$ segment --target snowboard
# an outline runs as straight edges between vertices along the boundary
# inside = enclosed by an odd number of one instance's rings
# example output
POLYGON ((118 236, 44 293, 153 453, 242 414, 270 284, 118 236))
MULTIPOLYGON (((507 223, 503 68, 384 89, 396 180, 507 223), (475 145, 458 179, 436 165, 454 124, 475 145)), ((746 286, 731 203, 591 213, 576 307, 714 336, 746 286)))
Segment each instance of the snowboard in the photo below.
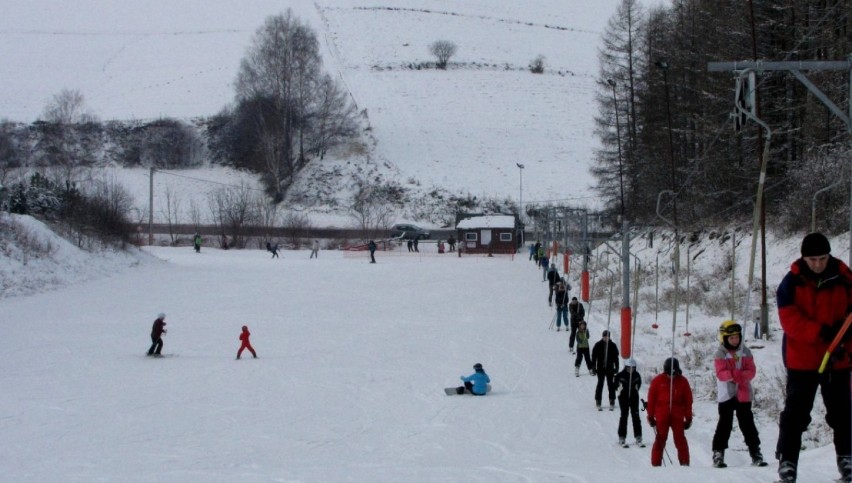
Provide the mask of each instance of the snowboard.
MULTIPOLYGON (((458 388, 454 387, 449 387, 444 389, 446 395, 450 396, 455 395, 459 395, 456 390, 458 388)), ((490 384, 487 385, 486 393, 490 393, 492 388, 490 384)), ((462 395, 472 395, 472 393, 467 390, 466 389, 462 395)))

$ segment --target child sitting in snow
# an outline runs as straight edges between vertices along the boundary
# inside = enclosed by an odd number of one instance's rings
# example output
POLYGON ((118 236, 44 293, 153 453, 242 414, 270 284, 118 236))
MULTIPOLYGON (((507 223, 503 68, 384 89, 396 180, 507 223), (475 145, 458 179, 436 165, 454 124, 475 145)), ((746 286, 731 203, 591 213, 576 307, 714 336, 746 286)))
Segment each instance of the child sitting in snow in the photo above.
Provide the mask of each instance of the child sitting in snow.
POLYGON ((464 382, 464 386, 459 386, 456 390, 458 394, 463 394, 466 390, 476 396, 482 396, 486 395, 490 381, 489 377, 485 372, 481 363, 477 363, 473 366, 475 373, 469 376, 460 376, 460 379, 464 382))

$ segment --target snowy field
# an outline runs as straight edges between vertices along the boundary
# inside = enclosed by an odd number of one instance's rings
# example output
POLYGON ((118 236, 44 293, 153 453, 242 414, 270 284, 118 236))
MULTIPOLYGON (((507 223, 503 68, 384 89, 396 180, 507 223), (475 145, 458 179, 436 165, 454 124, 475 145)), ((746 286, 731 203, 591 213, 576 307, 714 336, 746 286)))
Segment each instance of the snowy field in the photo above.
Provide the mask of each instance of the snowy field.
MULTIPOLYGON (((584 372, 576 379, 565 333, 547 330, 552 315, 541 274, 525 257, 463 257, 430 253, 394 255, 377 252, 378 264, 368 264, 366 255, 350 258, 334 251, 321 251, 319 259, 310 261, 308 251, 284 251, 278 260, 258 250, 227 251, 153 247, 128 259, 96 259, 54 240, 63 265, 88 264, 112 271, 53 291, 0 299, 6 349, 0 355, 0 425, 4 441, 0 459, 0 481, 339 482, 684 482, 772 481, 776 470, 772 456, 777 429, 775 420, 757 419, 769 468, 750 468, 741 435, 735 428, 725 471, 710 467, 710 445, 717 415, 706 373, 688 374, 697 397, 695 425, 688 432, 693 466, 651 468, 649 448, 620 448, 616 443, 617 412, 594 410, 594 379, 584 372), (456 385, 480 361, 492 378, 493 392, 485 398, 444 396, 443 387, 456 385), (160 310, 168 315, 163 359, 146 358, 152 321, 160 310), (259 358, 235 360, 241 325, 249 325, 259 358)), ((660 314, 661 330, 649 330, 649 307, 640 305, 642 323, 633 347, 647 391, 648 382, 670 351, 669 313, 660 314)), ((829 481, 836 476, 832 446, 802 452, 801 481, 829 481)), ((755 351, 760 386, 780 365, 777 341, 755 351)), ((595 342, 610 319, 618 343, 617 310, 608 315, 601 300, 594 300, 588 317, 595 342)), ((695 339, 714 332, 721 319, 693 314, 690 327, 695 339)), ((794 245, 773 239, 773 255, 794 245)), ((56 277, 71 280, 78 275, 57 269, 56 277)), ((652 441, 653 430, 644 423, 645 441, 652 441)), ((679 335, 676 350, 681 356, 683 340, 679 335)), ((577 293, 576 270, 569 275, 577 293)), ((670 440, 667 452, 676 457, 670 440)))

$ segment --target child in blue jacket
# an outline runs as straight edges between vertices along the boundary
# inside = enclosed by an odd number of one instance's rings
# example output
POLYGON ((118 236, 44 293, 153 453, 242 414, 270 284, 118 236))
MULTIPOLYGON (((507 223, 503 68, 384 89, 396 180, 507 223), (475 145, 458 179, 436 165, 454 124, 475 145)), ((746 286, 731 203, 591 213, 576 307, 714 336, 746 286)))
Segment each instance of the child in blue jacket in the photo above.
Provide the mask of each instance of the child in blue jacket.
POLYGON ((486 395, 488 386, 490 382, 490 378, 485 372, 481 363, 476 363, 473 367, 475 371, 472 375, 466 377, 460 375, 460 379, 464 382, 464 386, 459 386, 456 390, 458 394, 463 394, 465 390, 476 396, 482 396, 486 395))

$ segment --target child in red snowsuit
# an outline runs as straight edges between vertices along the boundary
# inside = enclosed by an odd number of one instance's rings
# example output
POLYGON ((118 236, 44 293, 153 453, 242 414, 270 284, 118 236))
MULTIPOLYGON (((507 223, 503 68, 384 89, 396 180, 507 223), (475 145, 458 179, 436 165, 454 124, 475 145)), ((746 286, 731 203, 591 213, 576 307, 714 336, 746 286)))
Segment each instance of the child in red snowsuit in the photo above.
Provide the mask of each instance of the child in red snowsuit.
POLYGON ((648 421, 650 426, 656 429, 656 435, 651 454, 651 466, 660 466, 669 432, 671 428, 680 466, 689 466, 690 460, 688 443, 684 432, 691 426, 693 417, 692 406, 693 401, 691 388, 686 378, 682 376, 677 358, 668 358, 664 364, 664 372, 654 377, 649 387, 647 407, 648 421))
POLYGON ((239 337, 241 345, 238 351, 236 359, 240 359, 243 350, 248 349, 252 354, 254 358, 257 358, 256 352, 251 345, 250 340, 249 342, 250 332, 245 324, 242 328, 242 332, 239 337))

